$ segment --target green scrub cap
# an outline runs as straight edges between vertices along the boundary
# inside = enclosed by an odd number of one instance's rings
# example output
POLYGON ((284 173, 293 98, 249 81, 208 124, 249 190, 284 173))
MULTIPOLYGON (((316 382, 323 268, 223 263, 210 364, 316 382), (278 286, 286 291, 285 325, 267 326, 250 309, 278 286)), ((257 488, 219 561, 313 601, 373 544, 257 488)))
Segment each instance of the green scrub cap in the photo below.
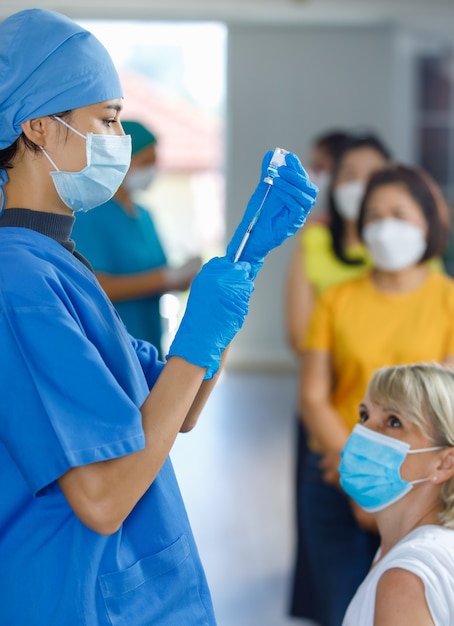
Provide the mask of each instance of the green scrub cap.
POLYGON ((157 143, 157 139, 155 135, 142 124, 136 121, 125 121, 121 121, 125 134, 131 135, 132 145, 132 155, 134 156, 136 153, 149 146, 157 143))

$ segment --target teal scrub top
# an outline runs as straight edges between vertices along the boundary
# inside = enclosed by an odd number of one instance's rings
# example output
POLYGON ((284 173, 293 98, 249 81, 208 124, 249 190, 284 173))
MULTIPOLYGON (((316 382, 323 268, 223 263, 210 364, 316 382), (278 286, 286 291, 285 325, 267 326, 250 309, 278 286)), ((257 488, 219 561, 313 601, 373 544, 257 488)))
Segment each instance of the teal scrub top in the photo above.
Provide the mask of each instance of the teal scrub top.
MULTIPOLYGON (((135 215, 129 215, 116 200, 113 199, 87 213, 77 213, 72 233, 77 249, 91 264, 96 271, 117 275, 134 274, 159 268, 167 265, 167 259, 149 211, 139 205, 135 205, 135 215)), ((128 330, 133 336, 148 341, 157 347, 161 358, 161 342, 162 330, 159 303, 160 294, 150 296, 115 302, 114 305, 128 330)))
POLYGON ((157 477, 115 535, 102 536, 86 527, 73 512, 56 482, 69 468, 134 453, 144 447, 140 408, 163 368, 152 345, 131 337, 91 271, 57 241, 27 228, 5 227, 0 229, 0 474, 3 480, 0 508, 0 624, 20 626, 208 626, 216 624, 208 587, 170 460, 166 461, 157 477))

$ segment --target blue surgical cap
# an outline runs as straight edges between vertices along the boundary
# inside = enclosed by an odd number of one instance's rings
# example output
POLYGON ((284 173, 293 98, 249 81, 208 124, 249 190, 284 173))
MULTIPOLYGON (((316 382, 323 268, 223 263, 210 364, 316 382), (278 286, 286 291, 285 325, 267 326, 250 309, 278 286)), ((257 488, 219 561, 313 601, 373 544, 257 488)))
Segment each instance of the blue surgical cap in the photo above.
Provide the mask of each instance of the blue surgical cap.
POLYGON ((122 97, 123 93, 117 72, 107 51, 94 35, 68 18, 56 12, 42 9, 31 9, 16 13, 0 23, 0 150, 10 146, 22 134, 21 123, 34 118, 54 114, 104 101, 122 97))

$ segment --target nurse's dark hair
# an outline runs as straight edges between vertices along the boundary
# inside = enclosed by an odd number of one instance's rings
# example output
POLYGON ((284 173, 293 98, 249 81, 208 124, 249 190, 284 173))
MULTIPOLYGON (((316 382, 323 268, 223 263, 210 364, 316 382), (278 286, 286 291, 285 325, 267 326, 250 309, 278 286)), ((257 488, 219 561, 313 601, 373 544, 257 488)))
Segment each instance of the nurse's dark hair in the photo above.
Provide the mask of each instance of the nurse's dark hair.
POLYGON ((335 181, 344 157, 352 151, 367 148, 374 150, 382 156, 386 162, 391 159, 391 153, 385 144, 373 133, 357 133, 351 135, 348 140, 344 142, 336 160, 331 183, 328 200, 329 222, 329 228, 332 240, 332 248, 336 257, 343 263, 349 265, 361 265, 365 262, 363 258, 352 258, 347 256, 344 248, 345 230, 345 223, 337 209, 333 194, 333 182, 335 181))
MULTIPOLYGON (((39 152, 40 148, 23 133, 22 133, 12 145, 4 149, 0 150, 0 169, 11 169, 15 158, 22 144, 27 149, 33 152, 39 152)), ((64 118, 69 117, 71 110, 55 114, 56 116, 64 118)))
POLYGON ((366 214, 366 208, 370 197, 373 191, 383 186, 395 184, 403 186, 423 212, 428 228, 426 250, 419 262, 425 261, 434 257, 442 257, 448 241, 450 216, 448 206, 438 185, 428 173, 420 168, 401 164, 394 164, 375 173, 371 178, 368 184, 362 201, 358 223, 358 232, 362 239, 366 214))

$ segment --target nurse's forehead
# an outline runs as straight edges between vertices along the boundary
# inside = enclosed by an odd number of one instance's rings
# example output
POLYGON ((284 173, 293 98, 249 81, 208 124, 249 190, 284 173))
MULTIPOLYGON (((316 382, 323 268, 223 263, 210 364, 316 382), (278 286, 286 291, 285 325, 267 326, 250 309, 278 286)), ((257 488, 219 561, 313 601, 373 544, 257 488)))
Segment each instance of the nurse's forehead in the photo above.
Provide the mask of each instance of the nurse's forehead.
POLYGON ((121 99, 117 99, 113 100, 105 101, 97 103, 90 105, 86 107, 80 107, 98 111, 107 112, 107 111, 112 112, 112 111, 116 112, 120 112, 123 107, 121 99))
POLYGON ((105 103, 101 103, 104 105, 104 109, 114 110, 118 112, 122 110, 123 106, 122 105, 122 101, 120 100, 115 100, 113 101, 109 101, 105 103))

